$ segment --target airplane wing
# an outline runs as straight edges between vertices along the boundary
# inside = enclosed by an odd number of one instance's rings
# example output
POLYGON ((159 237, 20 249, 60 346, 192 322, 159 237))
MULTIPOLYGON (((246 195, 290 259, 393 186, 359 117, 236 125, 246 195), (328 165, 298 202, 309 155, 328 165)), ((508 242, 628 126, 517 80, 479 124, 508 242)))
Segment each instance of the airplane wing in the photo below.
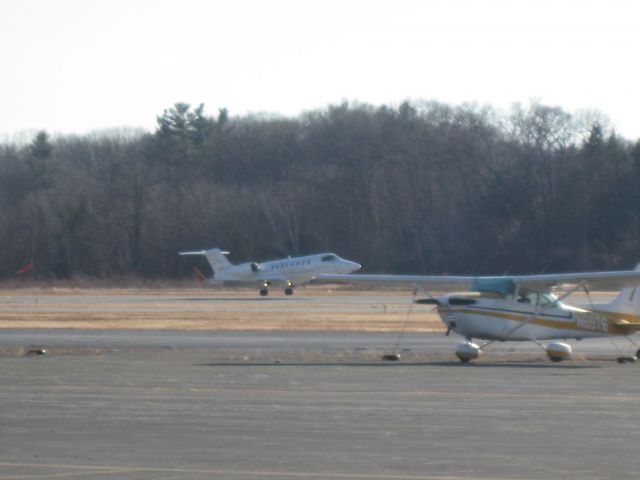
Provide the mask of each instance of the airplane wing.
POLYGON ((267 272, 259 275, 256 280, 260 282, 264 281, 265 280, 269 282, 276 283, 284 283, 287 279, 281 273, 275 272, 267 272))
POLYGON ((325 283, 338 283, 359 284, 375 286, 404 286, 410 288, 420 287, 431 291, 456 291, 475 290, 479 285, 488 286, 493 283, 492 288, 503 288, 502 284, 509 281, 516 285, 543 292, 557 288, 575 286, 583 281, 591 291, 617 291, 623 288, 640 286, 640 271, 612 271, 610 272, 594 272, 538 275, 504 276, 477 276, 433 276, 411 275, 361 275, 357 274, 341 275, 320 275, 317 281, 325 283))
POLYGON ((433 276, 411 275, 370 275, 356 274, 334 275, 323 274, 318 276, 316 282, 329 283, 342 283, 360 285, 358 284, 384 287, 395 286, 411 288, 420 287, 426 290, 439 291, 464 291, 470 289, 476 277, 468 276, 433 276))
POLYGON ((510 277, 513 283, 517 285, 541 291, 549 290, 555 288, 572 286, 584 282, 591 291, 617 291, 623 288, 640 286, 640 271, 611 271, 609 272, 592 272, 576 273, 535 275, 516 276, 510 277))

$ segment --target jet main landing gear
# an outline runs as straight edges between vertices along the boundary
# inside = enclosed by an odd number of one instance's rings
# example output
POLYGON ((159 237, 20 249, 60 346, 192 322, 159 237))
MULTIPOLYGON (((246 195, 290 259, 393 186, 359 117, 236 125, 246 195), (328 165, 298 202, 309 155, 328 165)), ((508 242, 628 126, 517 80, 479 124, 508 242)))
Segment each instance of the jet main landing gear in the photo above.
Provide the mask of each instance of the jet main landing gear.
POLYGON ((285 295, 289 296, 292 295, 293 295, 293 284, 291 281, 287 281, 287 286, 284 291, 285 295))
MULTIPOLYGON (((268 289, 270 282, 268 281, 264 281, 260 290, 259 289, 260 296, 267 296, 269 292, 268 289)), ((285 295, 289 296, 294 294, 293 286, 294 288, 293 282, 289 281, 287 281, 286 287, 284 290, 285 295)))

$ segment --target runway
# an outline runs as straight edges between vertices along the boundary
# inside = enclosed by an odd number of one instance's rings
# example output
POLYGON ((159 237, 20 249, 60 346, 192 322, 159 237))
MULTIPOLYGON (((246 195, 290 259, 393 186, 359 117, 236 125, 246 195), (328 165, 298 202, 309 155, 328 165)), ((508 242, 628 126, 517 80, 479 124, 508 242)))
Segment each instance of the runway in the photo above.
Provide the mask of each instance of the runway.
POLYGON ((618 365, 614 360, 616 352, 609 341, 573 342, 579 359, 557 365, 547 361, 543 352, 528 344, 502 344, 475 365, 463 366, 453 360, 451 349, 459 339, 438 334, 408 334, 399 342, 400 362, 381 362, 379 355, 396 345, 398 334, 319 332, 226 332, 34 330, 4 330, 0 332, 0 402, 0 480, 38 478, 145 479, 470 479, 637 478, 640 474, 638 421, 639 364, 618 365), (33 346, 47 347, 49 355, 24 355, 33 346))
MULTIPOLYGON (((413 304, 412 292, 394 291, 379 292, 340 290, 317 286, 298 289, 293 297, 287 297, 278 292, 272 292, 269 297, 259 297, 253 289, 231 290, 210 290, 200 289, 184 290, 150 289, 88 290, 75 289, 59 290, 21 290, 7 291, 0 295, 0 329, 26 328, 33 329, 53 328, 66 329, 96 329, 115 330, 122 329, 214 331, 275 331, 396 332, 403 330, 414 332, 444 332, 444 326, 431 307, 413 304)), ((575 294, 575 300, 578 305, 585 303, 584 295, 575 294)), ((597 294, 591 297, 597 303, 602 297, 597 294)))

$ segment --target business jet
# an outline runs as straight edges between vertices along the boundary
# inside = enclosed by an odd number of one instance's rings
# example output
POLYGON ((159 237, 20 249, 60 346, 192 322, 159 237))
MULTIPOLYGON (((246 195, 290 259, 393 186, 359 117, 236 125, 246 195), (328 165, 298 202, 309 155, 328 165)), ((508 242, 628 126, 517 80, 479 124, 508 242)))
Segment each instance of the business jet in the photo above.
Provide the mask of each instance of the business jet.
MULTIPOLYGON (((358 284, 405 286, 425 291, 428 298, 419 299, 416 303, 433 305, 446 328, 446 336, 453 332, 465 337, 465 341, 457 345, 454 353, 462 363, 477 359, 485 348, 497 341, 532 341, 545 351, 550 360, 558 362, 572 357, 572 346, 560 340, 613 336, 625 336, 635 347, 640 346, 629 337, 640 330, 640 264, 635 271, 620 271, 489 277, 450 276, 378 275, 322 275, 318 281, 358 284), (593 304, 589 291, 620 291, 611 303, 593 304), (579 290, 585 291, 589 302, 588 308, 567 305, 563 300, 579 290), (428 291, 450 291, 463 293, 448 293, 434 298, 428 291), (486 340, 482 345, 475 344, 474 339, 486 340)), ((618 362, 635 361, 640 355, 640 348, 633 357, 618 357, 618 362)))
POLYGON ((200 255, 206 257, 214 273, 208 280, 212 285, 220 285, 226 283, 246 283, 260 285, 260 296, 268 296, 268 287, 274 284, 285 284, 284 294, 292 296, 294 285, 308 282, 322 274, 347 274, 362 268, 358 263, 344 259, 333 253, 323 253, 297 257, 289 257, 263 262, 250 262, 234 265, 224 256, 230 253, 217 248, 207 250, 197 251, 179 252, 179 255, 200 255))

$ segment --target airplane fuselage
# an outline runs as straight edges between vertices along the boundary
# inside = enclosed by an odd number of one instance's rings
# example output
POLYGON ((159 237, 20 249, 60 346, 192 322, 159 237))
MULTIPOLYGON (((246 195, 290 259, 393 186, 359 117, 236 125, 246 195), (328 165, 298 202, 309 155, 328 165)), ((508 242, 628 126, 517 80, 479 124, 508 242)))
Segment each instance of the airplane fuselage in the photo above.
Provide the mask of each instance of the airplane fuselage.
POLYGON ((523 341, 573 338, 577 339, 615 335, 625 335, 624 331, 616 324, 621 321, 638 322, 634 315, 626 315, 597 309, 589 310, 568 305, 561 302, 557 302, 540 313, 540 307, 503 299, 477 298, 472 299, 473 303, 468 305, 453 305, 441 298, 441 304, 438 308, 438 313, 443 323, 453 331, 465 337, 501 341, 523 341))
POLYGON ((272 284, 289 282, 293 284, 306 283, 321 274, 336 273, 349 273, 360 268, 359 264, 344 259, 332 253, 324 253, 298 257, 291 257, 258 263, 253 261, 235 265, 223 271, 216 272, 213 281, 218 282, 251 282, 272 284))

